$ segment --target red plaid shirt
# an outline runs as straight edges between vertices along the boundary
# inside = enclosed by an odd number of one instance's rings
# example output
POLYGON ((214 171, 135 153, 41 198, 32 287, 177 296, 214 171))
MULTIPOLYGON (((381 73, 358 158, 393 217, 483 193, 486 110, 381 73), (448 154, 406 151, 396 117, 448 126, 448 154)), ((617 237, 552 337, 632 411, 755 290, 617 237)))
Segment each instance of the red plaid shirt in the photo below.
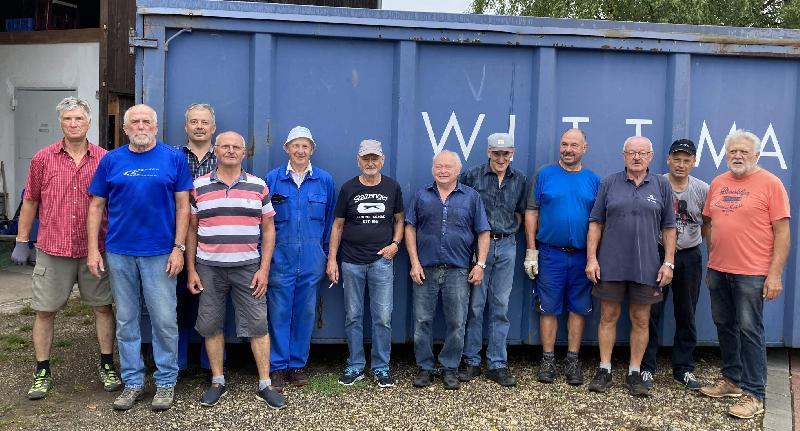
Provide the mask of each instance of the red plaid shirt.
MULTIPOLYGON (((101 159, 108 151, 88 142, 88 152, 77 166, 70 155, 65 151, 63 139, 37 152, 31 161, 25 190, 24 199, 38 202, 39 229, 37 239, 37 248, 50 255, 75 258, 87 257, 87 220, 89 203, 92 197, 86 192, 101 159)), ((100 249, 103 250, 105 230, 104 222, 100 234, 100 249)))

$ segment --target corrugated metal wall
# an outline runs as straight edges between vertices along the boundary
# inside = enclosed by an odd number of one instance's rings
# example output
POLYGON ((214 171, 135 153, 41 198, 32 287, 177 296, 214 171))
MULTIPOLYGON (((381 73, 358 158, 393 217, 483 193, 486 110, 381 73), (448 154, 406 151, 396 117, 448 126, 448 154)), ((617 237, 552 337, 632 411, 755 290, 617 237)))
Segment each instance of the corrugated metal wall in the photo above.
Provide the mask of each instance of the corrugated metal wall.
MULTIPOLYGON (((358 10, 184 0, 139 0, 138 32, 151 47, 137 49, 137 99, 154 106, 160 114, 162 136, 168 143, 183 143, 183 109, 194 101, 212 102, 217 112, 218 130, 238 130, 257 145, 249 167, 257 175, 286 160, 280 144, 290 128, 301 123, 311 128, 319 145, 312 162, 330 171, 339 185, 356 174, 355 152, 358 141, 367 137, 383 140, 388 159, 384 172, 400 181, 406 196, 431 181, 430 162, 433 153, 445 147, 461 154, 467 167, 485 162, 485 141, 489 133, 511 130, 519 143, 513 164, 531 174, 540 166, 557 161, 557 140, 562 130, 576 123, 587 132, 590 147, 584 163, 603 177, 622 168, 621 146, 624 139, 638 132, 651 138, 657 147, 652 169, 664 173, 666 149, 674 138, 690 137, 700 148, 695 176, 708 181, 725 170, 721 143, 733 127, 750 129, 765 141, 760 164, 782 178, 793 202, 792 251, 784 280, 786 293, 765 307, 767 342, 772 345, 800 346, 796 312, 800 299, 795 293, 798 189, 792 169, 800 156, 794 150, 798 120, 798 32, 792 31, 358 10)), ((538 316, 531 310, 531 284, 518 267, 512 294, 510 343, 538 343, 538 316)), ((412 338, 411 304, 407 257, 401 256, 396 264, 393 340, 402 343, 412 338)), ((342 342, 344 338, 341 290, 322 288, 316 342, 342 342)), ((717 343, 707 292, 703 287, 697 318, 700 343, 717 343)), ((587 343, 596 341, 597 313, 586 324, 587 343)), ((663 330, 671 335, 673 323, 669 318, 663 330)), ((626 321, 619 331, 620 339, 626 338, 626 321)), ((524 242, 519 235, 519 251, 524 253, 524 242)))

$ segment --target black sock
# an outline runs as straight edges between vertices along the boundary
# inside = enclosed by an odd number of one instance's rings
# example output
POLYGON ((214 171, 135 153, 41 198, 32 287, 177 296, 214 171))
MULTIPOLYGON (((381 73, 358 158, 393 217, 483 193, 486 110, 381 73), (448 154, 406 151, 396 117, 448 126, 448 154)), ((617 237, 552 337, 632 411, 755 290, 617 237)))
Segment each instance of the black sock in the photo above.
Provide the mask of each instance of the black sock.
POLYGON ((49 359, 42 361, 37 361, 37 375, 41 370, 45 370, 48 375, 50 372, 50 366, 49 359))
POLYGON ((101 353, 100 358, 100 362, 101 366, 105 365, 107 364, 113 368, 114 365, 113 360, 113 353, 109 354, 107 354, 101 353))

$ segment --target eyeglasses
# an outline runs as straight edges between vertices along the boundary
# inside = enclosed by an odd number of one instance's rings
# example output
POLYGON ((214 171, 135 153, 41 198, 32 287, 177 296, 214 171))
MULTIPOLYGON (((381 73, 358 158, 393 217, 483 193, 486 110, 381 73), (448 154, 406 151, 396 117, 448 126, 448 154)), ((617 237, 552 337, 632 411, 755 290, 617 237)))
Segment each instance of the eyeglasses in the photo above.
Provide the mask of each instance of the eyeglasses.
POLYGON ((623 153, 626 157, 630 157, 639 156, 640 158, 644 158, 651 154, 653 152, 651 151, 623 151, 623 153))
POLYGON ((217 147, 219 148, 224 152, 232 151, 233 152, 240 152, 244 150, 244 147, 240 146, 228 145, 224 145, 217 147))

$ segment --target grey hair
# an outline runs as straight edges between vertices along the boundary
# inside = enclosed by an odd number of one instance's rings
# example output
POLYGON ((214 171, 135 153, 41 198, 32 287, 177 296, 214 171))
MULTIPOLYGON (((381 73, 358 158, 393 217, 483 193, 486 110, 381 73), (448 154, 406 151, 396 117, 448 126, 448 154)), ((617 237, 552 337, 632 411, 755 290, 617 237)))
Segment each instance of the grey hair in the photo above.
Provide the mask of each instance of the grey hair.
POLYGON ((190 111, 195 110, 202 109, 206 110, 210 113, 211 117, 211 121, 214 126, 215 124, 215 112, 213 108, 210 104, 204 103, 193 103, 186 108, 185 115, 185 122, 188 122, 189 116, 190 111))
POLYGON ((87 101, 73 96, 70 96, 63 99, 57 104, 56 108, 58 115, 60 121, 64 112, 71 110, 78 109, 82 109, 85 113, 87 121, 91 123, 91 109, 87 101))
POLYGON ((622 150, 625 151, 626 148, 628 144, 632 141, 636 139, 644 139, 649 145, 649 151, 653 152, 653 145, 649 138, 642 136, 633 136, 629 137, 624 141, 622 150))
POLYGON ((233 131, 226 131, 217 135, 214 141, 215 148, 221 136, 228 135, 232 134, 237 136, 241 139, 243 147, 243 148, 247 149, 247 144, 245 139, 242 135, 237 132, 233 131))
POLYGON ((725 139, 724 144, 726 152, 730 142, 736 140, 741 140, 750 141, 752 145, 753 151, 756 153, 760 153, 762 144, 760 139, 756 135, 749 131, 741 129, 737 129, 729 134, 725 139))
POLYGON ((462 168, 462 163, 459 155, 456 153, 450 150, 443 150, 438 153, 439 154, 434 155, 433 159, 432 159, 434 163, 438 157, 444 154, 448 154, 453 156, 455 158, 457 167, 459 172, 461 172, 462 168))
POLYGON ((123 116, 123 124, 127 124, 129 122, 130 116, 130 111, 134 109, 134 108, 143 107, 149 108, 152 112, 153 116, 153 120, 154 124, 158 124, 157 114, 153 108, 148 105, 144 104, 139 104, 131 107, 126 110, 123 116))

